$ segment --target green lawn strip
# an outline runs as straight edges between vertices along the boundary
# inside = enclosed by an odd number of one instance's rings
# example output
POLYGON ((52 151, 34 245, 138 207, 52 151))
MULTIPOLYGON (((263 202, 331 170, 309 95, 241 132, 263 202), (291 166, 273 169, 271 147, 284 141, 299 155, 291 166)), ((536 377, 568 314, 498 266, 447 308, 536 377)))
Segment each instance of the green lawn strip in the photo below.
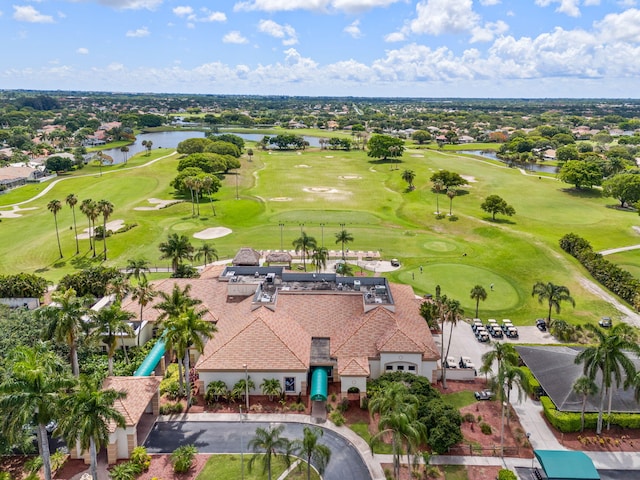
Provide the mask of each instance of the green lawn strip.
MULTIPOLYGON (((136 169, 127 168, 160 157, 158 151, 136 155, 125 165, 105 166, 100 177, 95 166, 87 166, 80 174, 92 171, 92 175, 64 180, 44 196, 25 205, 22 218, 3 218, 0 234, 0 273, 36 272, 55 282, 63 275, 99 262, 88 253, 89 240, 80 240, 81 255, 75 256, 71 209, 64 204, 66 194, 75 193, 80 201, 86 198, 110 200, 116 208, 110 220, 120 219, 135 228, 108 238, 108 265, 124 267, 128 258, 145 257, 154 265, 165 266, 169 263, 159 259, 158 245, 170 232, 190 236, 206 228, 222 226, 232 229, 231 235, 211 240, 221 258, 232 258, 239 247, 249 245, 257 249, 290 249, 302 229, 331 251, 340 249, 334 238, 343 223, 356 240, 347 246, 351 251, 379 251, 384 259, 399 258, 403 268, 385 275, 391 280, 411 284, 418 294, 433 293, 439 284, 443 293, 460 300, 467 316, 475 316, 475 302, 468 297, 472 286, 482 284, 490 295, 480 306, 480 318, 510 318, 517 325, 529 324, 547 312, 530 293, 535 281, 549 281, 569 287, 576 301, 576 309, 565 303, 558 317, 572 323, 596 322, 601 315, 612 315, 612 308, 581 286, 578 273, 588 276, 579 264, 559 249, 558 239, 570 231, 587 238, 597 250, 639 243, 633 226, 640 221, 636 214, 606 207, 616 202, 600 196, 599 192, 574 192, 568 184, 522 175, 520 171, 452 152, 420 150, 420 158, 406 153, 397 165, 370 159, 363 151, 346 152, 312 149, 302 152, 267 152, 255 148, 252 163, 244 156, 237 180, 240 199, 236 199, 235 174, 225 176, 213 202, 203 198, 200 217, 192 217, 190 201, 159 210, 142 211, 135 208, 149 205, 148 198, 177 199, 169 183, 176 174, 179 155, 136 169), (469 177, 469 185, 461 189, 451 204, 446 194, 438 197, 440 211, 448 213, 451 208, 455 218, 435 218, 436 200, 429 177, 439 169, 448 169, 469 177), (499 215, 495 222, 479 208, 482 201, 489 194, 499 194, 516 208, 516 216, 507 219, 499 215), (54 198, 64 202, 58 220, 64 259, 58 260, 53 216, 45 207, 54 198), (400 174, 407 168, 416 171, 415 190, 408 193, 400 174)), ((26 197, 21 191, 47 185, 21 187, 0 197, 4 206, 26 197)), ((87 219, 75 208, 79 231, 87 228, 87 219)), ((203 242, 193 238, 194 247, 203 242)))
POLYGON ((469 391, 461 391, 459 392, 444 394, 442 396, 443 401, 447 404, 457 409, 460 409, 464 407, 472 404, 477 401, 474 396, 473 392, 469 391))
MULTIPOLYGON (((218 480, 237 480, 241 475, 242 471, 241 456, 238 454, 223 454, 219 455, 212 455, 196 478, 196 480, 206 480, 214 478, 218 480)), ((252 456, 248 454, 244 456, 244 478, 247 480, 266 480, 268 477, 267 473, 262 473, 262 466, 260 459, 256 459, 250 472, 247 464, 252 456)), ((274 457, 272 460, 272 478, 277 478, 286 470, 286 466, 282 457, 274 457)), ((285 478, 294 480, 301 479, 306 479, 306 462, 302 461, 299 467, 297 467, 285 478)), ((314 480, 319 480, 320 478, 317 472, 312 469, 310 477, 314 480)), ((297 460, 292 457, 292 461, 297 460)))
MULTIPOLYGON (((371 440, 371 435, 368 429, 368 424, 364 422, 359 422, 348 425, 353 431, 361 437, 369 444, 371 440)), ((373 445, 373 453, 378 454, 392 454, 392 446, 388 444, 381 441, 375 441, 373 445)))
POLYGON ((466 467, 462 465, 444 465, 440 467, 444 473, 446 480, 467 480, 468 478, 466 467))

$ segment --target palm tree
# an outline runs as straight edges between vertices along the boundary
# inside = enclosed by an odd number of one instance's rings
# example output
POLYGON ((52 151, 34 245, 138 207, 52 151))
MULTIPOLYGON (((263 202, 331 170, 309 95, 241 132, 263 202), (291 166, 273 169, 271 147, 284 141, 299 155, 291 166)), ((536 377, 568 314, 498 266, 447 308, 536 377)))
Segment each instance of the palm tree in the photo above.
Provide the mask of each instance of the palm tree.
POLYGON ((114 210, 114 205, 107 200, 100 200, 97 205, 99 213, 103 215, 103 236, 104 256, 104 260, 107 260, 107 249, 106 245, 107 231, 107 222, 114 210))
POLYGON ((72 210, 74 228, 76 247, 76 254, 79 254, 79 243, 78 239, 76 219, 75 212, 75 207, 78 202, 76 195, 72 193, 68 194, 65 200, 72 210))
POLYGON ((201 178, 203 192, 204 190, 209 196, 209 201, 211 205, 213 215, 216 216, 213 197, 212 199, 211 195, 212 187, 214 183, 214 178, 210 175, 202 175, 201 178))
POLYGON ((344 229, 335 234, 336 238, 335 244, 341 243, 342 259, 345 260, 345 245, 349 243, 354 241, 353 236, 349 232, 344 229))
POLYGON ((625 323, 620 323, 607 332, 591 324, 585 324, 584 328, 589 329, 595 336, 598 343, 579 352, 575 359, 575 364, 584 364, 584 375, 594 380, 599 373, 601 377, 600 394, 600 404, 596 432, 599 436, 602 431, 602 423, 605 393, 609 392, 608 421, 608 429, 610 422, 612 397, 613 391, 612 387, 615 379, 617 389, 624 380, 626 386, 632 381, 636 374, 635 366, 628 356, 628 351, 640 356, 640 346, 631 339, 631 327, 625 323))
POLYGON ((93 480, 98 480, 97 459, 97 452, 109 442, 110 428, 112 423, 119 427, 123 428, 127 425, 124 416, 114 406, 115 401, 125 397, 126 393, 110 389, 102 390, 96 379, 90 377, 83 377, 74 392, 67 396, 62 404, 64 413, 61 417, 59 429, 68 446, 73 445, 77 442, 83 451, 88 450, 90 455, 90 472, 93 480))
POLYGON ((176 317, 170 317, 162 322, 162 333, 165 337, 165 340, 168 347, 175 350, 178 357, 183 356, 184 360, 184 380, 186 388, 187 411, 189 410, 191 402, 190 363, 190 351, 193 347, 200 355, 204 350, 205 343, 203 339, 210 339, 217 330, 216 325, 212 322, 201 319, 204 311, 196 311, 195 308, 190 308, 176 317))
POLYGON ((450 200, 450 211, 449 216, 452 216, 452 205, 453 199, 457 194, 456 190, 451 188, 447 189, 446 193, 450 200))
POLYGON ((482 363, 485 371, 489 372, 493 371, 492 366, 494 362, 497 362, 498 370, 498 377, 506 365, 517 366, 518 362, 519 356, 513 344, 501 342, 492 342, 493 349, 482 355, 482 363))
POLYGON ((204 258, 204 266, 206 267, 209 262, 214 258, 218 261, 218 254, 216 248, 210 244, 205 242, 198 248, 194 258, 195 260, 199 260, 200 258, 204 258))
POLYGON ((577 379, 574 383, 572 387, 573 391, 577 394, 582 395, 581 420, 581 432, 585 431, 584 430, 585 424, 585 411, 587 399, 590 396, 596 395, 598 392, 598 387, 595 383, 593 379, 586 376, 582 376, 577 379))
POLYGON ((281 437, 281 435, 284 430, 284 424, 277 427, 272 426, 267 429, 259 427, 255 430, 255 435, 248 443, 248 447, 256 454, 261 453, 264 455, 256 455, 252 456, 248 463, 249 470, 250 472, 255 461, 259 458, 262 460, 263 472, 268 474, 268 480, 272 480, 271 467, 272 456, 283 455, 283 452, 288 451, 290 443, 288 439, 281 437))
POLYGON ((81 202, 80 211, 88 218, 89 227, 88 232, 89 230, 90 249, 94 248, 93 247, 92 236, 93 231, 92 226, 92 214, 95 209, 95 202, 91 199, 85 199, 81 202))
POLYGON ((128 155, 127 155, 129 151, 129 147, 125 145, 120 148, 120 150, 123 154, 124 158, 124 164, 126 164, 128 155))
POLYGON ((321 247, 313 250, 312 256, 312 263, 315 267, 318 274, 322 269, 326 269, 328 255, 328 251, 325 247, 321 247))
POLYGON ((572 306, 575 306, 575 300, 571 297, 569 289, 566 286, 556 285, 550 282, 546 283, 538 281, 533 287, 532 296, 538 296, 538 301, 541 305, 544 301, 548 301, 548 306, 547 325, 549 329, 552 326, 551 311, 555 308, 556 313, 559 314, 561 309, 560 304, 565 301, 571 303, 572 306))
POLYGON ((475 285, 472 289, 470 293, 470 298, 476 301, 476 305, 475 318, 478 318, 479 310, 479 303, 481 300, 484 301, 486 300, 488 295, 485 289, 480 285, 475 285))
POLYGON ((414 171, 409 169, 405 169, 402 174, 402 178, 404 181, 408 183, 408 190, 411 190, 410 191, 414 189, 413 182, 416 176, 414 171))
MULTIPOLYGON (((450 331, 446 353, 445 353, 440 362, 444 363, 444 360, 449 354, 453 331, 454 327, 464 314, 464 311, 461 307, 460 302, 454 299, 450 299, 443 295, 442 300, 442 311, 441 316, 443 333, 444 331, 444 322, 450 322, 450 331)), ((446 368, 442 368, 443 375, 442 376, 442 385, 445 390, 447 388, 446 381, 446 368)))
POLYGON ((123 276, 119 275, 115 277, 106 285, 105 292, 108 295, 113 295, 116 303, 121 303, 122 301, 129 291, 131 287, 129 280, 123 276))
POLYGON ((192 217, 195 217, 195 207, 194 194, 195 177, 189 176, 191 177, 188 177, 184 178, 183 182, 184 186, 188 188, 191 196, 192 212, 192 217))
POLYGON ((73 374, 77 377, 79 376, 79 368, 77 351, 79 338, 86 332, 86 326, 82 318, 86 314, 87 310, 83 304, 82 299, 78 298, 74 289, 70 288, 64 292, 58 292, 53 295, 53 303, 38 310, 36 315, 47 323, 44 331, 45 339, 53 339, 58 343, 67 345, 69 349, 70 360, 73 374))
POLYGON ((147 279, 146 274, 149 270, 150 262, 142 257, 137 259, 128 259, 126 269, 126 277, 129 278, 133 276, 139 283, 144 280, 145 282, 147 279))
POLYGON ((315 427, 313 428, 306 426, 303 429, 303 440, 294 440, 293 447, 297 454, 306 460, 307 464, 307 480, 311 479, 311 463, 316 467, 320 475, 323 474, 331 458, 331 449, 325 445, 318 443, 323 434, 322 429, 315 427))
MULTIPOLYGON (((527 389, 528 383, 527 377, 522 368, 515 365, 505 364, 502 369, 496 380, 500 386, 502 393, 501 400, 507 403, 507 412, 509 412, 510 396, 514 387, 517 388, 518 394, 518 400, 521 402, 527 389)), ((507 425, 509 425, 510 415, 507 415, 507 425)))
POLYGON ((185 259, 191 259, 194 249, 186 235, 180 235, 173 233, 168 236, 167 240, 159 245, 159 249, 161 253, 161 259, 171 259, 173 272, 176 273, 181 262, 185 259))
MULTIPOLYGON (((133 288, 132 295, 132 300, 137 300, 140 306, 140 315, 138 321, 138 325, 137 330, 143 321, 143 310, 158 294, 153 285, 153 284, 148 283, 147 278, 143 276, 139 284, 133 288)), ((136 336, 138 347, 140 344, 140 331, 138 331, 136 336)))
POLYGON ((135 315, 122 309, 118 302, 97 311, 91 310, 89 315, 92 322, 92 327, 95 329, 93 333, 95 337, 100 338, 107 348, 108 364, 108 375, 113 376, 113 357, 117 348, 117 335, 121 336, 123 345, 122 346, 125 351, 124 339, 124 335, 132 336, 134 332, 130 324, 131 319, 135 317, 135 315))
POLYGON ((435 181, 433 184, 433 188, 436 194, 436 206, 437 204, 436 211, 436 215, 440 215, 439 206, 439 195, 441 191, 445 188, 444 183, 441 181, 435 181))
POLYGON ((11 351, 5 365, 4 379, 0 386, 0 409, 3 413, 0 419, 2 430, 11 440, 21 432, 26 424, 33 422, 36 424, 39 453, 43 463, 45 480, 51 480, 52 476, 49 445, 46 427, 56 416, 62 393, 73 386, 75 382, 66 372, 66 368, 60 361, 59 357, 44 344, 40 344, 34 347, 19 346, 11 351))
POLYGON ((58 212, 63 208, 60 201, 56 199, 50 201, 47 205, 47 209, 52 212, 54 217, 55 227, 60 258, 63 258, 61 247, 59 234, 57 220, 57 216, 58 212))
POLYGON ((301 252, 302 254, 303 263, 304 271, 306 271, 306 260, 308 252, 317 249, 317 242, 315 238, 307 235, 303 230, 300 237, 293 241, 293 245, 295 248, 296 253, 301 252))
POLYGON ((260 385, 263 395, 267 395, 271 402, 275 396, 279 396, 282 392, 282 388, 279 380, 274 378, 275 379, 265 379, 261 385, 260 385))

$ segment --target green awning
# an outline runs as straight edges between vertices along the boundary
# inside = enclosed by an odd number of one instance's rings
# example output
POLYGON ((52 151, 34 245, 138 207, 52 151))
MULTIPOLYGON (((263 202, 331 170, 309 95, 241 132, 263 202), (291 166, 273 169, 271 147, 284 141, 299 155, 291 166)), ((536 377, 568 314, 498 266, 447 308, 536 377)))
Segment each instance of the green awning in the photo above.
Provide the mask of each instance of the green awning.
POLYGON ((600 480, 600 476, 592 462, 591 458, 581 451, 558 450, 534 450, 534 454, 540 463, 546 475, 549 480, 600 480))
POLYGON ((328 373, 326 369, 322 367, 317 367, 312 371, 311 386, 311 401, 327 401, 328 381, 328 373))

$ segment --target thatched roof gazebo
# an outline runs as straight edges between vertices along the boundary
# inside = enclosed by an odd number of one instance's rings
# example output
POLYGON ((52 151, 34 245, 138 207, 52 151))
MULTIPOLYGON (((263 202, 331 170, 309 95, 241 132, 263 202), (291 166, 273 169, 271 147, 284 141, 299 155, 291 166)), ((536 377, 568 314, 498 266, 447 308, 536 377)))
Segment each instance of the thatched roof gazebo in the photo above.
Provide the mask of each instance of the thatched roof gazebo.
POLYGON ((257 251, 251 248, 247 247, 242 247, 237 253, 232 262, 233 266, 260 266, 260 262, 261 254, 257 251))
POLYGON ((292 262, 292 257, 290 253, 286 252, 271 252, 266 255, 265 261, 268 266, 277 265, 286 265, 290 270, 292 262))

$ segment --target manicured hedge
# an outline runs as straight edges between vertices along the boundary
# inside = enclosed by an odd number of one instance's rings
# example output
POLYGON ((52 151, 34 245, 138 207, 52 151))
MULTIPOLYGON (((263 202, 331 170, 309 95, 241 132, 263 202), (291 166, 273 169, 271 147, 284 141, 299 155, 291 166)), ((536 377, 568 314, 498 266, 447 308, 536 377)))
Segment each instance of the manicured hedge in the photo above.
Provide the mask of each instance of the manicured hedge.
POLYGON ((524 366, 520 368, 525 375, 527 381, 526 384, 526 390, 529 395, 535 395, 537 396, 541 388, 541 386, 539 382, 528 367, 524 366))
MULTIPOLYGON (((545 395, 540 398, 544 411, 545 415, 551 424, 560 431, 565 433, 574 432, 579 432, 581 427, 581 416, 580 412, 561 412, 557 410, 550 398, 545 395)), ((637 429, 640 428, 640 414, 618 413, 612 413, 610 417, 612 425, 616 425, 623 428, 637 429)), ((591 429, 596 430, 598 413, 585 413, 585 429, 591 429)), ((605 412, 603 415, 603 424, 607 423, 609 417, 605 412)))

